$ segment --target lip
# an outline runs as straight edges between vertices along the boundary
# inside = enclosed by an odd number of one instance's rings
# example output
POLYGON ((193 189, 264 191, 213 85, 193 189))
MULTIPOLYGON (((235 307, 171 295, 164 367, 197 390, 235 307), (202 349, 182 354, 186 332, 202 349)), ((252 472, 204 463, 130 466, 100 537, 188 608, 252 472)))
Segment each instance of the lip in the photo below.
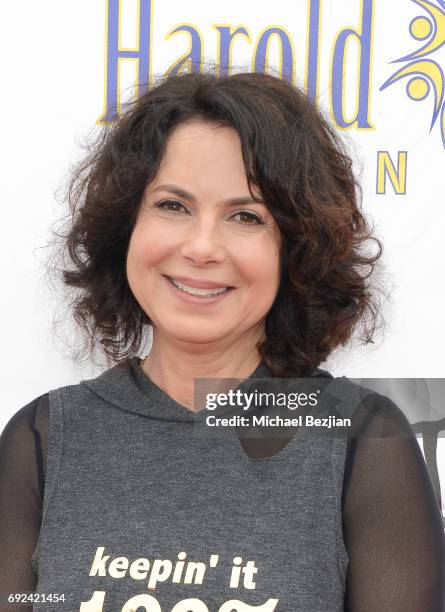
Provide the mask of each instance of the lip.
MULTIPOLYGON (((234 289, 233 287, 221 294, 214 296, 204 297, 200 297, 189 294, 176 287, 172 282, 168 276, 162 275, 165 280, 167 284, 170 288, 174 295, 184 302, 190 304, 206 306, 218 302, 223 301, 234 289)), ((215 288, 221 287, 221 285, 217 285, 215 288)), ((175 279, 179 280, 179 277, 174 277, 175 279)), ((208 287, 202 287, 205 288, 210 288, 208 287)))
POLYGON ((188 277, 184 277, 178 276, 170 277, 166 275, 162 275, 169 279, 173 279, 188 286, 192 288, 205 289, 215 289, 227 287, 234 288, 224 283, 203 279, 195 279, 188 277))

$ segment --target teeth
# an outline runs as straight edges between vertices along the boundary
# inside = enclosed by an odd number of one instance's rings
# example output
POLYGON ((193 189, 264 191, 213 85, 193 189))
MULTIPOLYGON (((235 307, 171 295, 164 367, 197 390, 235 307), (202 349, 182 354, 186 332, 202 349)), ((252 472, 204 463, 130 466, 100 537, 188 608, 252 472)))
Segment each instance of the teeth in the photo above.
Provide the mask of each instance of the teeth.
POLYGON ((228 290, 228 287, 211 290, 209 289, 203 289, 190 287, 176 280, 171 278, 170 280, 174 286, 192 295, 204 297, 209 296, 213 296, 221 294, 228 290))

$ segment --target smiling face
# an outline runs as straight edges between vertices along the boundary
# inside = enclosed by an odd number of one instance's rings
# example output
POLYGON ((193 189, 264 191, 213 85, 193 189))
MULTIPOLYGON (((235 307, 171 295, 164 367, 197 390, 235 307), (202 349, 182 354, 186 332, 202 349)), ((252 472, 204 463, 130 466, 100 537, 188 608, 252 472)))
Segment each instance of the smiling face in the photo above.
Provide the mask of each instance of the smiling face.
POLYGON ((177 126, 169 136, 165 154, 156 177, 146 188, 127 253, 127 276, 130 288, 141 307, 149 317, 157 333, 174 340, 190 343, 222 343, 263 336, 265 317, 273 303, 279 287, 281 235, 278 226, 264 203, 253 202, 249 192, 239 137, 235 130, 199 120, 194 120, 177 126))

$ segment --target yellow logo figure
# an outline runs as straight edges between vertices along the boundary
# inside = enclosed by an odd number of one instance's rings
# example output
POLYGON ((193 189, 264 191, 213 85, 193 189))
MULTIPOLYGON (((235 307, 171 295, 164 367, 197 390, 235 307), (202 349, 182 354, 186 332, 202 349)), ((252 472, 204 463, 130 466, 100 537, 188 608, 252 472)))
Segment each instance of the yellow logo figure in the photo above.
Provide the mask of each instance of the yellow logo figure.
POLYGON ((423 45, 418 49, 401 58, 395 60, 390 63, 409 62, 393 74, 381 87, 381 91, 403 78, 411 77, 406 88, 407 94, 412 100, 421 101, 428 97, 432 89, 434 96, 434 108, 430 128, 430 132, 440 116, 440 127, 443 145, 445 149, 445 79, 441 65, 429 57, 445 44, 445 0, 436 0, 436 5, 427 0, 411 0, 425 10, 428 15, 415 17, 411 22, 409 27, 411 36, 418 41, 425 41, 423 45))

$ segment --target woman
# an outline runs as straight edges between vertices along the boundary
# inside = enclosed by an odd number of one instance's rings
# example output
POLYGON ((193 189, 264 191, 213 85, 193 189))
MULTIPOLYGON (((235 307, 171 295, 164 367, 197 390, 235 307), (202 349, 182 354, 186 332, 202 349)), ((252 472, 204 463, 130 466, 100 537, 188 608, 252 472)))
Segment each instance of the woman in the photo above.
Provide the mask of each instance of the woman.
POLYGON ((92 352, 98 344, 115 365, 94 379, 53 390, 18 411, 1 434, 0 511, 2 515, 0 577, 2 591, 42 593, 34 610, 267 611, 438 611, 444 609, 444 539, 438 507, 419 446, 403 413, 386 397, 365 391, 343 378, 338 381, 317 367, 362 324, 364 342, 372 342, 380 312, 368 281, 382 250, 361 213, 351 162, 335 134, 308 99, 291 84, 268 75, 243 73, 221 78, 209 73, 166 78, 131 106, 100 142, 74 177, 70 191, 72 218, 64 243, 74 268, 64 270, 65 285, 81 290, 72 303, 75 318, 87 332, 92 352), (236 379, 250 385, 260 378, 282 379, 315 376, 322 395, 314 415, 336 413, 352 419, 353 427, 340 426, 335 435, 312 437, 303 426, 290 437, 253 438, 229 431, 216 438, 201 434, 205 410, 194 400, 195 379, 236 379), (148 324, 153 332, 151 351, 143 360, 137 357, 148 324), (375 255, 365 254, 363 248, 373 239, 379 248, 375 255))

